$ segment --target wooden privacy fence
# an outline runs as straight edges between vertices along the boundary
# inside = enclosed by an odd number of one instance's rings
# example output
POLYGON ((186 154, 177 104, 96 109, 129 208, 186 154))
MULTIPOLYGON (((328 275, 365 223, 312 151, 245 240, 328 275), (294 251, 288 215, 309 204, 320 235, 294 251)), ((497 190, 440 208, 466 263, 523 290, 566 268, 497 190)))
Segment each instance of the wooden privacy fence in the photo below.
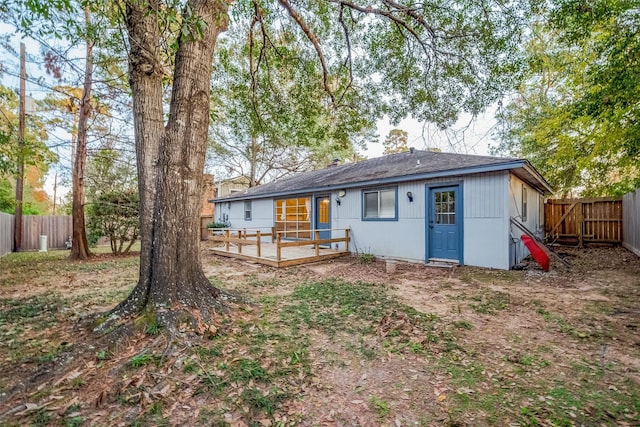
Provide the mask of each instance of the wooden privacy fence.
POLYGON ((640 188, 635 191, 627 194, 623 196, 623 214, 624 218, 623 229, 623 246, 636 254, 636 255, 640 256, 640 188))
POLYGON ((566 199, 549 199, 545 204, 545 237, 548 242, 583 245, 585 243, 621 243, 623 238, 623 221, 622 198, 612 198, 566 199))
MULTIPOLYGON (((47 244, 48 248, 65 248, 65 242, 71 234, 72 230, 72 221, 71 216, 44 216, 24 215, 22 225, 22 239, 21 250, 25 251, 32 250, 36 250, 40 248, 40 235, 46 235, 48 240, 47 244)), ((14 239, 14 216, 7 214, 0 214, 0 256, 12 251, 14 239)))
POLYGON ((4 213, 0 213, 0 256, 4 256, 6 254, 11 252, 13 248, 14 238, 14 216, 9 214, 4 213))
POLYGON ((204 241, 208 239, 209 233, 208 229, 208 225, 214 222, 213 216, 201 216, 200 218, 200 222, 201 240, 204 241))
POLYGON ((39 249, 39 239, 42 234, 48 236, 48 248, 65 248, 65 242, 72 234, 72 216, 41 216, 23 215, 22 234, 22 250, 32 250, 39 249))

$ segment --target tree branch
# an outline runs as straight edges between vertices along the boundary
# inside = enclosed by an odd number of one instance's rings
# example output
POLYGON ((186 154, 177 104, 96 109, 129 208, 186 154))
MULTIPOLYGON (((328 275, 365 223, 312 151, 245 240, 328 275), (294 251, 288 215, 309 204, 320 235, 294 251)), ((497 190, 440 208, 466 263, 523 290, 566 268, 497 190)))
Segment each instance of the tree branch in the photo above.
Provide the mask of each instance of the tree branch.
POLYGON ((339 13, 339 17, 338 19, 343 29, 346 44, 347 48, 347 57, 343 66, 348 69, 349 75, 349 81, 346 88, 344 90, 340 99, 341 104, 348 89, 352 87, 353 81, 353 72, 352 59, 351 44, 349 30, 344 20, 343 11, 344 13, 344 5, 340 4, 339 13))
POLYGON ((323 74, 323 83, 324 89, 329 95, 333 104, 335 104, 334 96, 329 86, 329 74, 325 56, 324 55, 318 38, 311 30, 307 24, 299 14, 292 7, 288 0, 278 0, 279 4, 283 6, 298 25, 313 45, 316 52, 321 63, 323 74))

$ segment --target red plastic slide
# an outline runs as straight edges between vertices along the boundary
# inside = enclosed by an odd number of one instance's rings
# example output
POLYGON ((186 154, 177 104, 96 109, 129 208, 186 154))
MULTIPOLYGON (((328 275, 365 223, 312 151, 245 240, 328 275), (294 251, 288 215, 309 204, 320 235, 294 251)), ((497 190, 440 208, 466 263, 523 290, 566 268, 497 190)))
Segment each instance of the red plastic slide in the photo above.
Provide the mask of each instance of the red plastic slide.
POLYGON ((541 247, 530 237, 525 234, 521 235, 521 239, 525 245, 529 250, 532 256, 540 266, 545 272, 549 271, 550 261, 549 257, 541 247))

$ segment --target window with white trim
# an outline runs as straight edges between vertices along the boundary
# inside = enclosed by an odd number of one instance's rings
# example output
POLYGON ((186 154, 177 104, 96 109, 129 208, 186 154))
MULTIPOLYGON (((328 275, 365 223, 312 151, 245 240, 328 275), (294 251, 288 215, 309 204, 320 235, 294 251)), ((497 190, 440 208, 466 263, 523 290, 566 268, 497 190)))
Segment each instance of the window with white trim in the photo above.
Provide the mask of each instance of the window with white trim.
POLYGON ((252 204, 250 200, 246 200, 248 201, 244 201, 244 220, 249 221, 252 219, 252 204))
POLYGON ((363 219, 367 220, 384 219, 397 219, 396 192, 395 188, 389 189, 367 190, 363 191, 363 219))

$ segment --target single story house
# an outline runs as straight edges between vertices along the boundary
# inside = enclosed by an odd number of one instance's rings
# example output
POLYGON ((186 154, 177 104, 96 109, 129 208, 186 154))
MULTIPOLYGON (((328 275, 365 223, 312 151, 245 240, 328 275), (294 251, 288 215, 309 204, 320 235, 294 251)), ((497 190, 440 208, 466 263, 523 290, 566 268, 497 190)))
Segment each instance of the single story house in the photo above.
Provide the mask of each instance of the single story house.
POLYGON ((301 173, 213 200, 218 221, 228 221, 233 228, 260 228, 273 227, 287 239, 310 239, 312 230, 321 230, 321 238, 343 237, 345 229, 350 229, 350 250, 386 258, 421 262, 446 261, 459 264, 501 269, 510 269, 529 253, 520 240, 522 231, 511 224, 512 217, 534 233, 541 233, 544 225, 544 196, 552 193, 551 187, 527 160, 415 150, 342 165, 331 165, 325 169, 301 173))

